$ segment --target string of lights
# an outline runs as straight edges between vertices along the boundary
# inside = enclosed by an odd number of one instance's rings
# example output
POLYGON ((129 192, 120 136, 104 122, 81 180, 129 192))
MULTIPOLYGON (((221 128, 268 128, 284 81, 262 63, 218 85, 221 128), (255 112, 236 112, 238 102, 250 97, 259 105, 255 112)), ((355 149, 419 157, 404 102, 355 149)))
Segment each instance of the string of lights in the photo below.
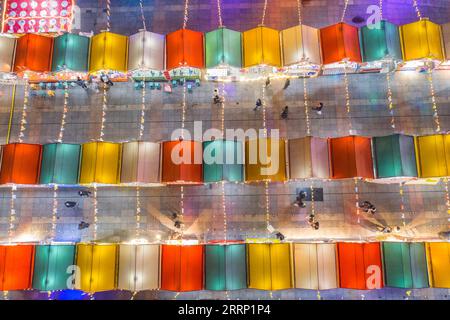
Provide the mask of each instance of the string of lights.
POLYGON ((431 67, 429 67, 428 70, 427 75, 427 79, 429 84, 431 99, 433 115, 433 119, 435 124, 435 131, 439 133, 441 130, 441 128, 439 116, 439 112, 435 94, 434 84, 433 79, 433 72, 431 67))
POLYGON ((102 114, 101 121, 100 134, 99 141, 103 141, 104 133, 106 119, 107 103, 108 105, 107 91, 106 84, 104 84, 103 87, 102 106, 102 114))
POLYGON ((219 24, 219 28, 223 27, 222 8, 221 10, 221 0, 217 0, 218 19, 219 24))
POLYGON ((53 241, 56 235, 56 226, 58 211, 58 201, 57 196, 58 186, 59 185, 55 184, 53 186, 53 196, 52 211, 51 228, 51 232, 50 237, 51 241, 53 241))
MULTIPOLYGON (((450 200, 449 187, 449 180, 448 178, 444 178, 443 182, 444 182, 445 195, 445 199, 446 205, 447 214, 450 215, 450 200)), ((450 216, 449 217, 447 220, 450 222, 450 216)))
POLYGON ((345 90, 346 110, 349 123, 349 134, 351 135, 353 134, 353 130, 351 114, 350 91, 349 93, 349 84, 347 71, 345 65, 344 68, 344 80, 345 90))
POLYGON ((29 99, 29 84, 27 80, 26 79, 24 86, 24 96, 22 113, 20 123, 19 140, 18 138, 19 143, 22 143, 25 136, 26 127, 27 121, 27 114, 29 99))
POLYGON ((309 112, 308 99, 307 82, 306 75, 303 79, 303 91, 304 107, 305 113, 306 129, 307 135, 308 137, 311 133, 310 119, 309 112))
POLYGON ((359 191, 358 178, 354 178, 354 183, 355 201, 356 211, 357 223, 360 224, 360 215, 359 198, 359 191))
POLYGON ((263 137, 266 138, 267 136, 266 119, 266 87, 265 82, 262 86, 262 108, 263 126, 263 137))
POLYGON ((417 15, 417 17, 420 19, 418 20, 422 20, 422 15, 419 7, 418 4, 417 0, 413 0, 413 6, 417 15))
MULTIPOLYGON (((221 181, 221 198, 222 202, 223 224, 223 229, 224 239, 226 243, 227 241, 227 219, 226 200, 225 185, 225 181, 221 181)), ((225 134, 225 85, 226 84, 222 83, 220 93, 221 91, 221 125, 222 137, 224 140, 225 134)))
POLYGON ((139 238, 141 229, 141 209, 140 192, 140 188, 138 185, 136 188, 136 214, 135 218, 136 222, 136 238, 139 238))
POLYGON ((106 8, 107 22, 106 20, 107 26, 107 30, 109 33, 111 25, 110 19, 111 7, 111 5, 110 0, 107 0, 106 3, 106 8))
POLYGON ((140 120, 139 127, 139 133, 138 140, 141 140, 143 137, 145 127, 145 123, 146 103, 146 90, 145 79, 144 79, 142 87, 141 106, 140 120))
POLYGON ((188 16, 189 12, 188 10, 189 4, 189 0, 185 0, 184 9, 183 27, 183 29, 186 29, 188 21, 188 16))
POLYGON ((8 238, 8 242, 11 243, 13 239, 14 234, 14 230, 16 218, 16 213, 15 206, 16 196, 15 191, 17 190, 17 186, 12 184, 10 194, 11 198, 10 203, 10 214, 9 219, 8 238))
POLYGON ((93 195, 94 193, 93 202, 94 211, 93 222, 93 239, 94 241, 97 240, 98 222, 98 200, 97 195, 98 197, 97 190, 97 184, 94 184, 93 187, 93 195))
POLYGON ((264 181, 265 191, 265 211, 266 225, 266 229, 268 233, 269 236, 270 232, 269 234, 270 218, 270 206, 269 187, 269 181, 267 180, 264 181))
POLYGON ((143 0, 139 0, 139 4, 140 8, 141 18, 143 26, 144 31, 148 30, 147 29, 146 26, 146 22, 144 12, 143 0))
POLYGON ((384 19, 383 18, 383 0, 380 0, 379 2, 380 16, 380 20, 384 19))
POLYGON ((302 0, 297 0, 297 7, 298 15, 299 25, 302 25, 302 0))
POLYGON ((386 72, 387 91, 388 108, 390 115, 391 119, 390 120, 390 125, 392 129, 395 129, 396 128, 395 119, 394 106, 392 97, 392 93, 391 80, 390 72, 386 72))
POLYGON ((345 0, 344 5, 343 13, 342 14, 341 18, 341 22, 345 22, 344 21, 348 7, 349 0, 345 0))
POLYGON ((404 195, 404 184, 400 182, 399 185, 400 204, 400 206, 402 221, 403 227, 405 227, 406 226, 405 215, 404 195))
POLYGON ((267 6, 268 0, 264 0, 263 13, 262 15, 261 26, 264 26, 265 25, 265 21, 267 6))
POLYGON ((64 95, 63 110, 60 127, 59 133, 57 141, 60 143, 61 143, 63 139, 66 121, 67 114, 68 110, 68 104, 69 94, 68 85, 67 81, 65 82, 64 83, 64 95))

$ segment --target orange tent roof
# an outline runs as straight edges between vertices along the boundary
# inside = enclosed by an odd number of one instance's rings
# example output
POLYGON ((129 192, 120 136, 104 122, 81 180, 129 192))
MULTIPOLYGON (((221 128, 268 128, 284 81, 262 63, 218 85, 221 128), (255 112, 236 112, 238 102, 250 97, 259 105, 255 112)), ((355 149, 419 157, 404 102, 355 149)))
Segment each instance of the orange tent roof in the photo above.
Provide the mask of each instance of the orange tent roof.
POLYGON ((46 72, 51 70, 51 66, 53 49, 53 38, 35 34, 28 34, 21 37, 17 40, 16 53, 14 67, 14 72, 32 71, 39 72, 46 72))
POLYGON ((202 183, 202 144, 198 142, 182 140, 184 141, 171 141, 163 142, 162 173, 162 182, 169 183, 202 183), (178 160, 172 158, 172 154, 179 155, 180 160, 187 160, 183 163, 178 164, 173 162, 178 160), (194 163, 198 160, 198 163, 194 163))
POLYGON ((176 245, 162 245, 161 264, 161 290, 178 291, 194 291, 203 289, 203 245, 190 245, 186 246, 176 245))
POLYGON ((0 184, 14 183, 19 184, 37 184, 39 180, 40 168, 41 163, 42 145, 32 144, 13 143, 3 146, 3 152, 0 175, 0 184))
POLYGON ((340 23, 320 29, 321 42, 323 58, 323 64, 329 64, 339 62, 345 59, 347 59, 352 62, 362 62, 360 48, 358 32, 358 28, 344 23, 340 23))
POLYGON ((177 31, 167 34, 166 39, 166 48, 167 62, 166 68, 169 70, 184 66, 189 67, 200 68, 198 69, 204 68, 204 52, 203 33, 185 29, 182 29, 177 31))
POLYGON ((34 261, 34 245, 5 245, 0 247, 0 291, 17 290, 25 290, 30 288, 31 286, 32 277, 34 261))

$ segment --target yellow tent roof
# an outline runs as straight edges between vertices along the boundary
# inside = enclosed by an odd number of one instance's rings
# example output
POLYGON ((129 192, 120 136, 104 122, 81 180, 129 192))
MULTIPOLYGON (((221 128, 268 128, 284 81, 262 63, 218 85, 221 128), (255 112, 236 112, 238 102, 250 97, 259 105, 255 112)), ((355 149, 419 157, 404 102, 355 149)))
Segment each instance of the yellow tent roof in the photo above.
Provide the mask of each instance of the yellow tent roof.
POLYGON ((431 287, 438 288, 450 288, 450 243, 444 242, 438 243, 426 243, 426 250, 428 266, 429 278, 431 287))
POLYGON ((110 70, 123 72, 127 72, 128 48, 128 37, 110 32, 103 32, 92 37, 91 41, 90 60, 89 72, 95 72, 103 70, 110 70))
POLYGON ((90 142, 82 145, 82 153, 80 169, 80 176, 79 180, 80 184, 100 183, 101 184, 118 184, 120 179, 121 157, 122 146, 120 143, 100 142, 90 142))
POLYGON ((415 140, 416 157, 418 173, 419 177, 421 178, 442 177, 450 175, 450 135, 431 135, 416 137, 415 140))
POLYGON ((259 181, 263 180, 280 181, 286 181, 286 145, 285 141, 280 139, 266 138, 262 139, 246 141, 245 146, 245 171, 246 181, 259 181))
POLYGON ((243 46, 244 68, 260 65, 267 65, 277 67, 282 67, 279 31, 266 27, 261 26, 256 28, 243 32, 242 40, 243 46))

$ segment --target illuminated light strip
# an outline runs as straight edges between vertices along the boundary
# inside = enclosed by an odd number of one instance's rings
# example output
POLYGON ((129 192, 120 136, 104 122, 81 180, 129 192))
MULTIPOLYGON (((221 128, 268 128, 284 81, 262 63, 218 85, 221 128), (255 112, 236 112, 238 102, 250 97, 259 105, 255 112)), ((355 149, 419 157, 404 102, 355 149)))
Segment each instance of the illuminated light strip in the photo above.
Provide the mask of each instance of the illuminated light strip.
POLYGON ((311 213, 315 218, 315 206, 314 193, 314 189, 313 182, 312 180, 310 185, 311 197, 311 213))
POLYGON ((399 193, 401 202, 400 205, 401 214, 403 227, 406 227, 405 215, 404 194, 404 187, 403 183, 399 183, 399 193))
POLYGON ((8 242, 11 244, 14 233, 14 224, 16 219, 16 215, 15 204, 16 196, 15 191, 17 190, 17 186, 16 185, 12 185, 11 187, 11 191, 10 212, 9 222, 8 235, 8 242))
POLYGON ((390 123, 392 129, 394 129, 396 128, 394 112, 394 106, 393 102, 392 95, 391 81, 390 72, 387 72, 386 75, 387 89, 388 89, 387 93, 388 105, 389 112, 391 116, 390 123))
POLYGON ((27 116, 27 112, 29 99, 29 85, 28 80, 25 80, 24 91, 24 95, 23 106, 20 124, 20 129, 18 142, 21 143, 23 142, 23 138, 25 137, 26 126, 27 122, 26 120, 27 116))
MULTIPOLYGON (((182 124, 182 129, 186 128, 185 127, 186 109, 186 95, 187 91, 186 86, 186 79, 183 79, 183 87, 182 104, 182 121, 181 126, 182 124)), ((184 130, 182 130, 182 136, 181 136, 184 140, 184 130)))
POLYGON ((381 0, 379 1, 380 15, 380 20, 384 19, 383 18, 383 0, 381 0))
POLYGON ((186 29, 188 21, 188 16, 189 12, 188 10, 189 4, 189 0, 185 0, 184 9, 183 27, 183 29, 186 29))
POLYGON ((343 12, 341 18, 341 22, 345 22, 344 21, 348 7, 348 4, 349 0, 345 0, 343 12))
POLYGON ((94 199, 93 203, 94 207, 93 232, 93 239, 94 241, 97 240, 97 235, 98 227, 97 222, 98 224, 98 209, 97 190, 97 185, 95 182, 93 186, 94 195, 94 199))
POLYGON ((67 81, 65 82, 64 83, 64 99, 63 112, 61 120, 60 128, 58 137, 57 142, 61 143, 62 142, 65 128, 67 112, 68 112, 68 100, 69 96, 68 85, 67 81))
POLYGON ((433 114, 433 118, 436 126, 435 132, 440 132, 441 130, 440 122, 439 117, 438 111, 438 106, 436 101, 435 92, 433 80, 432 71, 430 67, 427 75, 427 79, 429 83, 431 98, 433 114))
POLYGON ((269 184, 268 180, 266 180, 264 181, 265 185, 265 203, 266 213, 266 228, 268 235, 269 233, 268 227, 270 226, 270 207, 269 188, 269 184))
POLYGON ((225 136, 225 85, 226 84, 222 83, 221 90, 221 125, 222 137, 224 140, 225 136))
POLYGON ((146 94, 146 90, 145 77, 144 79, 142 91, 141 106, 141 111, 139 129, 139 135, 138 140, 141 140, 143 136, 145 127, 145 112, 146 94))
POLYGON ((139 4, 141 13, 141 17, 143 25, 144 32, 145 31, 147 30, 146 25, 144 11, 143 4, 143 0, 139 0, 139 4))
POLYGON ((184 188, 181 184, 180 189, 180 219, 182 224, 181 229, 181 239, 183 238, 184 230, 184 188))
POLYGON ((56 235, 56 225, 58 210, 58 203, 57 194, 58 186, 59 185, 55 184, 53 186, 53 197, 52 216, 51 233, 50 237, 51 241, 53 241, 56 235))
POLYGON ((267 137, 266 119, 266 89, 265 82, 262 87, 262 105, 263 123, 263 133, 264 137, 267 137))
POLYGON ((102 113, 101 124, 99 141, 103 141, 105 125, 106 118, 105 120, 107 108, 108 99, 107 101, 107 95, 106 84, 103 84, 103 89, 102 108, 102 113))
POLYGON ((263 14, 262 15, 261 26, 264 26, 265 22, 266 13, 268 0, 264 0, 263 14))
POLYGON ((416 12, 417 16, 420 19, 418 20, 422 20, 422 16, 420 10, 420 8, 419 8, 417 0, 413 0, 413 6, 416 12))
POLYGON ((299 25, 302 25, 302 0, 297 0, 297 7, 298 13, 299 25))
POLYGON ((107 0, 106 2, 106 6, 107 22, 107 32, 111 31, 110 30, 111 25, 110 21, 111 5, 110 0, 107 0))
MULTIPOLYGON (((226 200, 225 185, 225 181, 222 181, 221 184, 222 201, 223 223, 223 227, 224 239, 226 243, 227 241, 227 219, 226 200)), ((221 123, 222 139, 225 139, 225 85, 226 84, 222 83, 221 88, 221 123)), ((226 292, 227 297, 228 297, 228 293, 226 292)))
POLYGON ((357 219, 357 223, 360 224, 360 216, 359 199, 359 191, 358 182, 358 178, 355 177, 354 179, 354 183, 355 199, 356 211, 357 219))
MULTIPOLYGON (((444 178, 445 196, 447 212, 450 216, 450 203, 449 186, 449 182, 448 178, 444 178)), ((450 217, 449 216, 448 221, 450 221, 450 217)))
POLYGON ((304 102, 305 116, 307 133, 308 137, 311 133, 310 121, 309 110, 308 101, 307 86, 306 77, 304 77, 303 80, 303 94, 304 102))
POLYGON ((221 7, 221 0, 217 0, 218 17, 219 23, 219 27, 223 27, 223 21, 221 7))
POLYGON ((346 66, 344 66, 344 76, 345 92, 346 106, 346 110, 349 122, 349 133, 351 136, 353 129, 352 125, 351 112, 350 95, 349 90, 349 86, 348 77, 347 73, 346 66))
POLYGON ((139 238, 140 234, 141 224, 141 211, 140 192, 140 188, 138 185, 136 188, 136 218, 135 216, 136 222, 136 238, 139 238))

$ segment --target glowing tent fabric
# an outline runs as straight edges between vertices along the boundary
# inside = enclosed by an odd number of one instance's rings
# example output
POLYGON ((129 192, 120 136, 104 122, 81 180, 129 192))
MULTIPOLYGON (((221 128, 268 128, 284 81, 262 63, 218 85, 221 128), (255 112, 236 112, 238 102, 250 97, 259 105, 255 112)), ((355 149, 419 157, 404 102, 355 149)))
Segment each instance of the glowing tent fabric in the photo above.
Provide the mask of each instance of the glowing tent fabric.
POLYGON ((320 33, 319 29, 314 28, 304 25, 299 25, 281 31, 281 45, 283 57, 283 65, 286 66, 294 65, 306 62, 311 64, 320 65, 322 61, 320 42, 320 33))
POLYGON ((51 70, 51 66, 53 46, 53 38, 35 34, 26 34, 18 39, 17 42, 15 59, 14 68, 14 72, 34 71, 35 72, 47 72, 51 70))
POLYGON ((4 36, 0 36, 0 72, 10 72, 12 69, 13 64, 14 60, 16 41, 15 38, 6 37, 4 36))
POLYGON ((350 62, 362 62, 360 48, 358 32, 358 28, 344 23, 340 23, 320 29, 321 45, 324 64, 329 64, 339 62, 346 60, 350 62))
POLYGON ((257 181, 266 180, 282 182, 286 180, 286 155, 285 140, 267 138, 247 141, 245 143, 245 181, 257 181))
POLYGON ((380 245, 379 243, 338 243, 337 246, 338 252, 339 270, 340 288, 344 288, 364 290, 379 288, 383 288, 382 273, 382 265, 380 245))
POLYGON ((166 35, 166 68, 170 70, 181 67, 191 67, 200 69, 204 68, 204 52, 203 45, 204 47, 203 33, 186 29, 182 29, 166 35))
POLYGON ((123 290, 129 290, 133 292, 147 290, 155 290, 159 288, 160 267, 159 263, 160 251, 160 246, 157 244, 152 244, 132 245, 124 244, 119 246, 118 289, 123 290))
POLYGON ((450 135, 432 135, 428 136, 415 137, 415 141, 417 162, 418 173, 420 178, 443 177, 450 175, 450 135))
POLYGON ((338 274, 336 262, 336 244, 314 243, 297 243, 293 245, 295 280, 295 287, 298 288, 316 290, 324 290, 338 288, 338 274))
POLYGON ((87 37, 69 33, 64 33, 54 39, 52 66, 52 71, 54 72, 63 70, 67 70, 83 72, 88 71, 88 63, 90 39, 87 37))
POLYGON ((163 142, 162 151, 162 182, 167 183, 202 183, 202 146, 200 142, 190 141, 182 140, 184 141, 173 141, 163 142))
POLYGON ((77 274, 76 285, 75 289, 82 290, 86 292, 98 292, 111 290, 115 289, 116 282, 117 250, 117 245, 106 245, 100 244, 96 245, 92 244, 77 244, 76 263, 79 268, 79 274, 77 274))
POLYGON ((369 25, 371 26, 366 25, 359 29, 359 33, 361 46, 361 52, 364 62, 369 62, 382 60, 388 58, 396 60, 402 60, 402 54, 400 42, 399 27, 384 20, 380 21, 379 26, 369 25))
POLYGON ((292 139, 288 141, 289 153, 289 179, 319 178, 326 179, 330 178, 329 160, 328 153, 328 141, 327 139, 312 137, 303 137, 305 138, 292 139))
POLYGON ((203 256, 204 246, 200 245, 190 245, 186 246, 174 245, 162 245, 161 264, 161 290, 176 291, 194 291, 203 289, 203 256))
POLYGON ((204 157, 203 162, 203 178, 204 182, 212 182, 227 181, 236 182, 243 181, 243 165, 244 161, 243 156, 243 147, 241 142, 237 141, 214 140, 212 141, 203 142, 204 157))
POLYGON ((426 59, 439 60, 443 60, 442 34, 440 26, 426 19, 424 19, 419 21, 400 26, 400 33, 403 58, 406 61, 426 59))
POLYGON ((159 168, 160 158, 160 151, 161 147, 159 143, 147 142, 137 142, 127 142, 122 145, 122 158, 121 177, 120 179, 121 183, 160 183, 160 172, 159 168))
POLYGON ((98 183, 103 184, 118 184, 120 179, 121 157, 122 147, 121 149, 121 144, 117 143, 101 142, 90 142, 82 145, 82 154, 80 168, 80 174, 79 183, 82 184, 98 183))
POLYGON ((280 42, 279 35, 279 31, 266 27, 258 27, 253 29, 243 32, 242 36, 243 54, 243 64, 245 68, 261 65, 266 65, 274 67, 282 67, 280 42))
POLYGON ((224 28, 221 28, 205 33, 205 60, 206 68, 213 68, 224 65, 238 68, 242 67, 241 33, 236 31, 224 28))
POLYGON ((134 34, 129 37, 128 65, 128 70, 132 71, 141 70, 152 70, 159 71, 164 70, 165 66, 164 64, 165 54, 165 36, 147 31, 141 31, 135 34, 134 34))
POLYGON ((436 288, 450 288, 450 243, 446 242, 432 242, 432 243, 426 243, 429 278, 431 287, 436 288))
POLYGON ((428 287, 427 263, 426 256, 426 252, 424 243, 385 242, 382 243, 382 244, 385 285, 389 287, 406 288, 424 288, 428 287))
POLYGON ((205 245, 205 290, 217 290, 221 291, 228 290, 239 290, 247 287, 246 276, 246 253, 245 244, 231 244, 227 245, 205 245))
POLYGON ((377 178, 408 177, 417 177, 416 159, 414 145, 414 138, 411 136, 396 134, 391 136, 376 137, 372 138, 373 152, 377 178))
POLYGON ((248 286, 250 288, 264 290, 279 290, 292 288, 292 275, 291 258, 290 254, 291 250, 289 244, 248 244, 247 250, 248 286))
POLYGON ((1 171, 0 172, 0 184, 14 183, 17 184, 37 184, 39 179, 41 160, 42 146, 34 144, 14 143, 3 146, 1 171))
POLYGON ((81 146, 77 144, 68 144, 54 143, 52 144, 47 144, 43 146, 41 170, 40 173, 40 184, 78 184, 78 175, 81 150, 81 146))
POLYGON ((91 38, 90 59, 89 71, 93 72, 113 70, 113 71, 126 72, 127 70, 128 38, 125 36, 108 32, 103 32, 96 35, 91 38))
POLYGON ((34 245, 0 245, 0 291, 21 290, 25 290, 31 288, 31 282, 33 269, 34 251, 34 245))
POLYGON ((33 289, 44 291, 48 291, 72 289, 72 285, 69 278, 72 274, 73 271, 69 267, 74 265, 75 253, 75 245, 37 245, 35 249, 33 280, 33 289))
POLYGON ((371 152, 371 143, 370 138, 351 136, 348 137, 332 138, 329 143, 330 151, 331 171, 333 179, 338 179, 358 177, 374 179, 372 155, 371 152))

